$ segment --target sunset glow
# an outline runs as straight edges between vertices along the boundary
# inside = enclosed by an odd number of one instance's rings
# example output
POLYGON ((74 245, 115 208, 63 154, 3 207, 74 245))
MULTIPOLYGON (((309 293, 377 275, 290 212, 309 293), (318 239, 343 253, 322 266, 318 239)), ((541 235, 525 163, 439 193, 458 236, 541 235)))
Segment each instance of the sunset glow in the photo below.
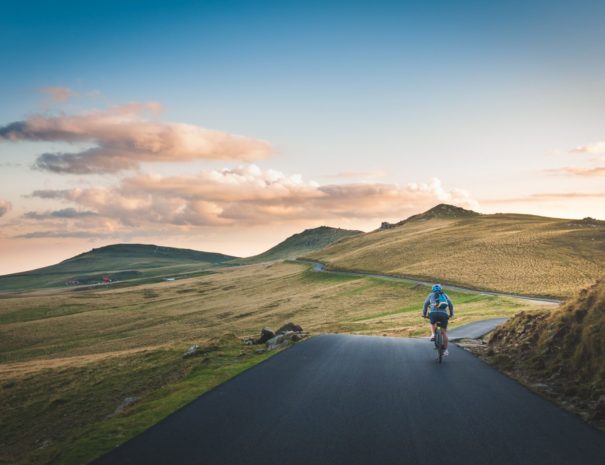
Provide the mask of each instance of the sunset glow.
POLYGON ((179 2, 178 6, 160 2, 105 2, 94 10, 86 1, 5 4, 0 19, 0 38, 6 46, 0 91, 0 275, 54 263, 97 246, 121 242, 150 243, 244 256, 259 253, 299 230, 323 225, 372 231, 383 221, 397 221, 443 202, 488 213, 505 211, 571 218, 594 217, 605 220, 605 30, 600 22, 605 6, 596 2, 431 2, 300 2, 179 2))

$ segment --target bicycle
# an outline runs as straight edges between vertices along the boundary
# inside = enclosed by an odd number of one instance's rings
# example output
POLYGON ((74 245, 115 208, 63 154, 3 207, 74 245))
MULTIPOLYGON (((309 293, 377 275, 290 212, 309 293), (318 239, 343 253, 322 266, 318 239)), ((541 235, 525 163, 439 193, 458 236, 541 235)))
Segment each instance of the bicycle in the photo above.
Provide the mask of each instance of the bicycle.
MULTIPOLYGON (((442 332, 441 321, 437 321, 436 324, 435 334, 434 341, 435 349, 437 350, 438 358, 438 363, 442 363, 445 350, 443 336, 442 332)), ((428 318, 426 315, 422 318, 428 318)))
POLYGON ((436 321, 435 339, 434 343, 438 354, 438 362, 442 364, 443 356, 445 350, 441 325, 440 321, 436 321))

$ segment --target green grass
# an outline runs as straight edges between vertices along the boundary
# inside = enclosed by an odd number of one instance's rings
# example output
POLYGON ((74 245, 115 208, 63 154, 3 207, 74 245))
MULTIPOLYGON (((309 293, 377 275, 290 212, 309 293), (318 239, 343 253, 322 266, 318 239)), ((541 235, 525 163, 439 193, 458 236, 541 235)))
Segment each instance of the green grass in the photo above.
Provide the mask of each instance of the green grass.
MULTIPOLYGON (((314 272, 300 263, 275 263, 242 267, 216 268, 213 274, 172 282, 153 283, 125 288, 92 288, 80 291, 52 290, 0 295, 0 403, 4 406, 0 428, 0 463, 45 465, 50 463, 71 464, 82 463, 153 424, 209 388, 265 358, 268 354, 257 354, 239 342, 239 338, 256 335, 263 326, 276 328, 291 320, 312 333, 328 332, 396 336, 426 335, 427 324, 420 316, 422 305, 429 290, 426 286, 387 279, 314 272), (182 359, 181 355, 194 342, 212 349, 199 358, 182 359), (107 419, 123 399, 130 396, 140 397, 140 401, 118 416, 107 419)), ((452 322, 453 326, 486 318, 511 315, 520 310, 533 311, 541 306, 521 300, 464 293, 449 293, 456 305, 457 318, 452 322)))
POLYGON ((314 229, 308 229, 300 233, 294 234, 275 246, 265 252, 255 256, 242 259, 237 259, 231 262, 231 264, 251 264, 279 260, 293 259, 313 251, 320 250, 329 245, 346 239, 361 234, 361 231, 351 230, 322 226, 314 229))
POLYGON ((251 349, 244 349, 236 338, 222 338, 216 344, 208 346, 206 354, 182 360, 181 353, 187 348, 146 351, 132 356, 113 358, 98 363, 55 370, 44 370, 15 382, 5 382, 0 393, 3 407, 3 421, 0 427, 3 448, 0 454, 0 463, 21 464, 31 463, 84 464, 148 428, 208 390, 268 357, 272 353, 254 354, 251 349), (141 399, 120 414, 109 418, 124 398, 134 396, 141 399))

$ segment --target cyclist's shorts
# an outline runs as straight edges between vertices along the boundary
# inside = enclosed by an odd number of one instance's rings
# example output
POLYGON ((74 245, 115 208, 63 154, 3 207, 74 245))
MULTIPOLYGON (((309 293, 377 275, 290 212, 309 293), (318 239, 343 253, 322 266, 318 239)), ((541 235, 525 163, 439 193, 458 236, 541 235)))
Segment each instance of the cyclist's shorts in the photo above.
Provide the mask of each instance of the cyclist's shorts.
POLYGON ((428 314, 431 324, 435 324, 440 321, 442 328, 447 329, 448 324, 449 316, 447 313, 443 312, 430 312, 429 315, 428 314))

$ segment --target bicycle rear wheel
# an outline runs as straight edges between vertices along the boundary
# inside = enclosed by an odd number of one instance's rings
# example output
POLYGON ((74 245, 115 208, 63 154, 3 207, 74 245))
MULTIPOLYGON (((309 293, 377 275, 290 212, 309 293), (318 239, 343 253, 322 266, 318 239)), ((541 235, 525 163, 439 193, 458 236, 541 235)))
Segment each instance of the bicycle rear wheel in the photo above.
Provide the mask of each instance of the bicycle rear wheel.
POLYGON ((436 332, 435 333, 435 343, 438 353, 438 362, 442 364, 444 348, 443 347, 443 338, 441 330, 441 328, 437 328, 436 332))

